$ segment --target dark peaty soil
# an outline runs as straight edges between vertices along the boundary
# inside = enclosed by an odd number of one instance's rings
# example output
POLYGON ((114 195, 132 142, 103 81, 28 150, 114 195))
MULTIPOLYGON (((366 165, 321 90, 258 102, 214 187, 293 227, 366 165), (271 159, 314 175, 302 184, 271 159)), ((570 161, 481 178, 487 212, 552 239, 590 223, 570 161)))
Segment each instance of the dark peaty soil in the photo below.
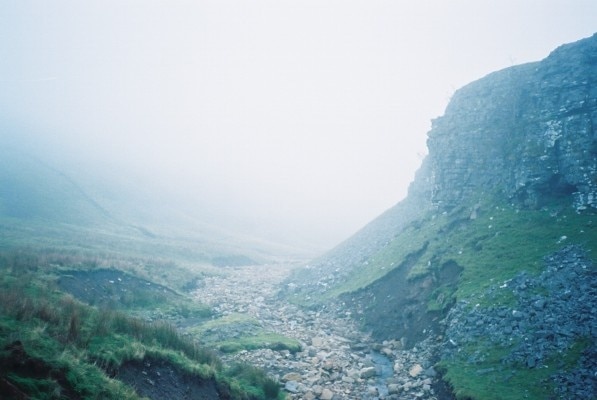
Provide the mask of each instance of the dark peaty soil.
POLYGON ((409 256, 405 262, 382 278, 363 289, 340 297, 350 308, 355 309, 362 319, 361 324, 371 331, 373 337, 379 341, 402 338, 406 339, 406 348, 411 348, 420 341, 433 334, 438 334, 442 332, 439 322, 446 312, 431 312, 427 310, 427 303, 431 293, 440 288, 454 288, 462 268, 455 263, 447 263, 436 273, 425 278, 412 281, 407 279, 409 272, 424 251, 409 256))
POLYGON ((177 296, 175 292, 166 287, 137 277, 115 269, 99 269, 90 271, 72 271, 62 274, 57 281, 60 290, 71 294, 78 299, 92 305, 119 307, 144 306, 143 302, 153 301, 157 299, 177 296))
MULTIPOLYGON (((405 339, 405 348, 411 348, 426 337, 443 333, 444 329, 440 324, 440 320, 445 317, 446 312, 452 304, 448 304, 445 310, 431 312, 427 310, 427 303, 430 296, 436 289, 444 289, 448 292, 454 289, 463 268, 454 262, 446 262, 439 271, 425 278, 412 281, 407 280, 409 272, 423 252, 412 255, 400 266, 366 288, 354 293, 342 296, 343 301, 358 312, 362 317, 361 323, 371 330, 372 336, 380 341, 401 338, 405 339)), ((454 399, 451 388, 442 380, 437 380, 433 388, 439 399, 454 399)))
POLYGON ((34 390, 42 393, 50 390, 55 393, 59 393, 60 399, 71 400, 78 400, 83 397, 76 393, 66 378, 66 372, 60 369, 55 368, 40 359, 29 356, 25 350, 22 343, 18 340, 6 346, 0 354, 0 399, 15 400, 26 400, 37 394, 30 391, 34 390), (18 380, 28 379, 30 383, 36 383, 28 387, 21 387, 18 382, 14 377, 18 377, 18 380))
POLYGON ((225 393, 221 393, 215 381, 211 379, 203 379, 186 373, 167 361, 147 358, 141 361, 137 360, 125 362, 117 372, 115 378, 122 381, 135 389, 138 394, 155 400, 169 399, 192 400, 196 400, 229 399, 225 393))

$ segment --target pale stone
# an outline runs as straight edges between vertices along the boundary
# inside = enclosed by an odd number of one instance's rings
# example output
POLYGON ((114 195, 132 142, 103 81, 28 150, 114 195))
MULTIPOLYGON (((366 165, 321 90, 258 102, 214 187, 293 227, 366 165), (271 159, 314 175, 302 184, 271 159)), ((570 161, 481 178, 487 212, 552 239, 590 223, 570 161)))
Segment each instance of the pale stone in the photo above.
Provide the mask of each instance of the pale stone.
POLYGON ((299 389, 298 386, 298 382, 294 381, 287 381, 285 385, 285 390, 291 393, 298 393, 299 389))
POLYGON ((410 376, 413 377, 417 377, 423 370, 423 369, 420 364, 415 364, 414 366, 410 368, 409 373, 410 376))
POLYGON ((287 381, 295 381, 299 382, 303 379, 302 378, 301 374, 295 372, 291 372, 286 374, 282 377, 282 381, 286 382, 287 381))
POLYGON ((315 400, 316 398, 315 394, 311 392, 307 392, 303 397, 304 400, 315 400))
POLYGON ((402 388, 400 385, 396 384, 392 384, 388 385, 388 393, 391 394, 399 394, 402 388))
POLYGON ((366 367, 360 370, 360 377, 363 379, 367 379, 372 377, 376 375, 376 371, 374 367, 366 367))
POLYGON ((347 369, 346 372, 347 376, 353 379, 353 380, 361 378, 360 377, 360 375, 359 370, 355 369, 347 369))
POLYGON ((310 389, 317 395, 321 395, 321 394, 323 391, 323 387, 319 385, 315 385, 310 389))
POLYGON ((322 391, 320 396, 319 396, 321 400, 332 400, 334 394, 330 389, 326 388, 325 387, 322 391))
POLYGON ((370 396, 374 396, 375 398, 378 394, 378 389, 375 387, 370 386, 367 390, 369 395, 370 396))
POLYGON ((393 355, 393 352, 391 348, 385 347, 381 349, 380 353, 385 354, 383 355, 389 356, 393 355))

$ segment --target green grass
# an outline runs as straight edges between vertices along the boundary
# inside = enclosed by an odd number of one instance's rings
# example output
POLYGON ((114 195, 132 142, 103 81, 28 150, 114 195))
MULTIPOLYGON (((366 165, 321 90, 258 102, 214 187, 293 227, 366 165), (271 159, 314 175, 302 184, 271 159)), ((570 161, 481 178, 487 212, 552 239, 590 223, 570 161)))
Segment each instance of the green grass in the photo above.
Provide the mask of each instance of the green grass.
POLYGON ((195 333, 200 334, 204 334, 208 331, 212 330, 216 330, 238 325, 259 327, 260 323, 254 318, 246 314, 236 313, 232 313, 221 317, 207 321, 203 323, 195 329, 195 333))
POLYGON ((17 340, 21 341, 28 356, 41 360, 52 370, 63 371, 66 383, 59 384, 55 379, 37 378, 8 371, 10 381, 35 399, 58 398, 60 390, 68 386, 85 399, 139 399, 133 390, 121 382, 110 378, 108 373, 117 369, 127 360, 141 360, 148 357, 166 360, 190 375, 213 380, 230 394, 232 399, 273 399, 279 396, 279 386, 268 378, 263 371, 253 371, 253 381, 236 377, 237 371, 225 368, 216 353, 202 346, 166 321, 149 322, 132 316, 124 311, 102 309, 84 304, 57 290, 51 274, 40 271, 36 263, 29 262, 34 258, 23 256, 11 264, 0 264, 0 350, 17 340), (252 386, 256 382, 265 386, 252 386))
POLYGON ((439 245, 438 241, 446 227, 452 220, 452 215, 444 214, 437 215, 433 212, 429 212, 421 219, 413 222, 408 225, 382 249, 371 257, 361 266, 353 271, 349 278, 327 291, 317 295, 312 301, 317 303, 332 299, 346 293, 354 292, 368 286, 377 280, 382 278, 395 268, 402 268, 412 259, 417 259, 411 271, 411 279, 425 275, 430 272, 428 266, 435 257, 435 250, 439 245))
POLYGON ((238 381, 242 383, 246 387, 253 388, 251 394, 256 398, 276 399, 283 400, 287 397, 281 392, 279 383, 275 380, 264 375, 262 370, 252 366, 244 364, 234 364, 226 372, 229 376, 233 376, 238 381))
MULTIPOLYGON (((523 271, 531 275, 539 275, 544 267, 544 257, 571 244, 581 245, 593 261, 597 263, 597 213, 593 210, 575 211, 567 204, 555 200, 538 210, 518 209, 502 199, 489 197, 474 206, 464 205, 447 213, 428 212, 423 218, 408 225, 381 250, 369 259, 346 280, 312 300, 322 302, 366 287, 395 269, 404 267, 407 280, 413 281, 430 276, 436 280, 438 285, 428 299, 427 307, 428 311, 444 311, 456 300, 463 300, 472 305, 485 306, 513 305, 515 298, 510 290, 498 290, 486 295, 490 287, 500 286, 523 271), (460 278, 455 286, 441 286, 441 269, 449 263, 456 263, 461 269, 460 278), (471 219, 472 208, 476 208, 476 218, 471 219)), ((447 380, 452 384, 459 399, 518 399, 525 396, 536 399, 549 398, 553 389, 545 379, 557 372, 556 362, 546 363, 546 367, 529 369, 524 366, 506 366, 500 361, 509 349, 496 349, 494 344, 480 341, 473 347, 463 350, 459 359, 443 362, 442 366, 447 380), (481 359, 471 364, 468 359, 475 354, 482 354, 481 359)), ((571 366, 579 358, 578 345, 559 357, 571 366)))
MULTIPOLYGON (((41 318, 16 318, 7 316, 3 314, 0 323, 0 348, 5 348, 8 344, 17 339, 21 341, 28 355, 42 360, 55 370, 65 370, 67 380, 74 390, 86 399, 139 399, 133 390, 119 381, 111 379, 102 369, 87 360, 87 353, 65 339, 67 335, 61 335, 61 329, 57 329, 53 324, 41 318)), ((29 395, 31 399, 59 398, 55 396, 60 392, 60 387, 56 381, 52 379, 23 376, 9 372, 8 377, 14 384, 29 395)))
MULTIPOLYGON (((447 262, 455 262, 463 268, 462 276, 454 295, 460 299, 466 299, 477 294, 483 289, 511 278, 523 270, 531 274, 538 274, 541 270, 544 256, 572 243, 580 244, 589 251, 589 256, 597 261, 597 216, 591 209, 578 214, 570 207, 557 203, 540 210, 519 210, 509 204, 492 199, 481 203, 476 220, 470 219, 471 208, 462 207, 450 213, 436 214, 428 213, 426 217, 410 224, 387 245, 353 273, 350 278, 322 294, 316 301, 323 301, 364 288, 387 274, 395 268, 404 268, 408 260, 414 262, 408 274, 408 280, 414 280, 435 273, 447 262)), ((431 308, 439 306, 431 304, 431 308)))
POLYGON ((245 314, 234 313, 215 319, 211 320, 186 330, 207 345, 212 346, 224 353, 234 353, 243 350, 252 350, 268 348, 274 350, 287 350, 294 353, 302 350, 300 343, 296 340, 277 333, 266 331, 257 320, 245 314))
POLYGON ((501 362, 502 358, 508 354, 509 348, 496 348, 494 344, 478 341, 474 346, 470 345, 464 348, 455 359, 442 361, 438 367, 445 373, 444 378, 454 389, 455 397, 459 400, 475 399, 480 400, 517 400, 522 398, 535 399, 543 399, 554 398, 554 386, 550 377, 556 373, 568 370, 575 366, 583 350, 590 346, 590 341, 585 339, 579 339, 568 352, 560 355, 553 355, 537 368, 530 369, 523 366, 509 365, 501 362), (474 353, 481 354, 482 361, 470 363, 469 358, 474 353))
POLYGON ((287 350, 293 353, 301 351, 301 346, 299 342, 294 339, 276 333, 268 332, 261 332, 254 335, 241 337, 236 339, 223 341, 218 343, 219 350, 225 353, 232 353, 244 350, 251 350, 267 348, 274 350, 287 350))
POLYGON ((593 212, 576 213, 571 209, 562 209, 556 204, 553 209, 519 211, 509 206, 496 207, 483 211, 480 217, 461 226, 445 239, 445 245, 438 251, 442 260, 453 260, 464 268, 456 294, 459 299, 466 299, 477 295, 481 290, 493 285, 502 283, 524 270, 533 275, 539 274, 543 267, 543 257, 570 244, 581 244, 593 260, 597 260, 597 215, 593 212))

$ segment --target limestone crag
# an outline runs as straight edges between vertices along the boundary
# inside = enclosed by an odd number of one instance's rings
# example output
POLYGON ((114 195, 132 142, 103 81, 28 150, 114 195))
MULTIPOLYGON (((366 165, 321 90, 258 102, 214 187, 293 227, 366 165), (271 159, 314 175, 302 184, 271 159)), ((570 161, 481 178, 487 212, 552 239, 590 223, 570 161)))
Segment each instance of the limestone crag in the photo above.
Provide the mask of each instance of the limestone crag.
POLYGON ((290 276, 287 295, 306 299, 319 296, 351 279, 353 272, 366 267, 370 258, 380 251, 410 223, 428 212, 446 212, 458 206, 471 207, 484 198, 496 195, 505 197, 519 208, 540 208, 545 202, 557 200, 578 210, 597 208, 597 65, 597 35, 557 48, 543 61, 513 67, 493 73, 456 91, 443 116, 435 119, 428 135, 429 152, 409 189, 409 196, 334 249, 290 276))
POLYGON ((432 202, 439 208, 449 208, 477 198, 486 193, 501 192, 521 206, 538 207, 544 198, 556 196, 572 196, 575 208, 597 207, 597 72, 597 35, 556 49, 543 61, 513 67, 493 73, 458 90, 452 98, 444 116, 435 119, 428 139, 432 202))

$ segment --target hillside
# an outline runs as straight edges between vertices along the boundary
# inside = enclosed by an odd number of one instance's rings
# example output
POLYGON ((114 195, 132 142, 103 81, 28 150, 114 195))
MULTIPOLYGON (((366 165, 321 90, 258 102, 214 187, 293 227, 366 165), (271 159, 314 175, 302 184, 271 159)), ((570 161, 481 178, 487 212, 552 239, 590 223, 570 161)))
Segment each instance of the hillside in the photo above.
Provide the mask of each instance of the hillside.
POLYGON ((28 154, 15 149, 3 147, 0 151, 0 216, 18 220, 44 220, 50 223, 61 223, 81 225, 105 225, 113 222, 110 213, 86 194, 80 186, 66 175, 28 154))
POLYGON ((285 296, 293 302, 314 308, 325 307, 348 313, 379 341, 400 341, 403 348, 416 348, 432 340, 438 366, 457 399, 594 398, 596 392, 595 369, 597 261, 597 132, 597 35, 557 48, 544 60, 497 71, 455 92, 443 116, 434 120, 428 136, 429 153, 411 186, 408 197, 326 255, 310 263, 286 281, 285 296))
MULTIPOLYGON (((265 262, 295 255, 292 249, 255 238, 248 238, 192 221, 183 227, 166 212, 155 215, 164 224, 152 224, 130 211, 132 188, 119 194, 112 203, 103 201, 102 187, 72 178, 72 170, 62 171, 32 154, 6 146, 0 146, 0 399, 244 399, 282 399, 280 384, 262 369, 232 360, 224 361, 216 343, 207 341, 200 332, 206 323, 219 324, 221 316, 192 293, 211 275, 226 276, 226 267, 265 262)), ((298 347, 295 341, 264 328, 235 340, 245 340, 233 351, 241 351, 243 345, 259 349, 273 347, 283 350, 298 347)))
POLYGON ((0 248, 32 248, 59 249, 90 254, 104 253, 119 257, 141 257, 217 266, 270 262, 280 259, 304 259, 309 252, 303 248, 248 235, 220 227, 216 221, 206 222, 210 217, 205 210, 177 207, 176 201, 160 192, 159 188, 143 187, 123 171, 117 179, 103 171, 76 171, 58 168, 40 154, 20 149, 16 138, 11 145, 6 146, 0 140, 0 228, 3 233, 0 248))
MULTIPOLYGON (((278 383, 262 370, 242 363, 222 361, 222 355, 197 332, 207 322, 218 323, 219 317, 210 306, 191 295, 207 276, 226 274, 224 267, 268 261, 289 253, 258 239, 248 239, 205 227, 194 232, 180 228, 173 219, 162 225, 145 225, 143 220, 120 217, 127 215, 128 193, 121 193, 121 203, 106 208, 96 195, 102 190, 87 191, 91 183, 79 181, 29 153, 3 146, 0 150, 0 399, 159 399, 168 398, 191 399, 278 399, 283 397, 278 383)), ((259 348, 276 345, 283 349, 296 343, 285 337, 262 328, 259 333, 267 339, 253 338, 249 345, 259 348)))

